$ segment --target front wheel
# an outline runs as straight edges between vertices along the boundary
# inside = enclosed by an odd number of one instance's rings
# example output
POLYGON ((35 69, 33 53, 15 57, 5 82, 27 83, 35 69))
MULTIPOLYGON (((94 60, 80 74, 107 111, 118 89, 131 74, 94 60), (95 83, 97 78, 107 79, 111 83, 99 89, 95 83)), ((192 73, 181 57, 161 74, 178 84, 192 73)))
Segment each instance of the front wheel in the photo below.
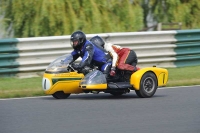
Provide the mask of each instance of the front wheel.
POLYGON ((157 80, 156 75, 155 77, 154 73, 150 72, 145 73, 142 77, 142 78, 140 82, 140 88, 139 90, 135 90, 136 94, 140 97, 143 98, 147 98, 152 97, 155 93, 156 92, 158 83, 157 80))
POLYGON ((59 99, 65 99, 69 97, 70 96, 70 92, 69 94, 67 94, 62 91, 58 91, 53 94, 52 95, 54 98, 59 99))

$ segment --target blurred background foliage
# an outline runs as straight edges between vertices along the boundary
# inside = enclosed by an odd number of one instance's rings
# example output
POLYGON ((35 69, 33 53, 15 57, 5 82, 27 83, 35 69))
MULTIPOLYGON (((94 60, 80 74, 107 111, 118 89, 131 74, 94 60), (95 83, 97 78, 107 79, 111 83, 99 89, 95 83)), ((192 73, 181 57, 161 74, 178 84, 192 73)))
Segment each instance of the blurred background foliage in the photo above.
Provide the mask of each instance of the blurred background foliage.
POLYGON ((141 31, 148 27, 156 25, 161 22, 169 23, 180 22, 182 23, 182 29, 194 29, 200 27, 200 4, 199 0, 1 0, 0 7, 0 21, 1 25, 5 31, 4 36, 12 36, 16 38, 26 37, 47 36, 51 36, 68 35, 77 30, 83 30, 86 34, 93 33, 120 32, 128 32, 141 31))

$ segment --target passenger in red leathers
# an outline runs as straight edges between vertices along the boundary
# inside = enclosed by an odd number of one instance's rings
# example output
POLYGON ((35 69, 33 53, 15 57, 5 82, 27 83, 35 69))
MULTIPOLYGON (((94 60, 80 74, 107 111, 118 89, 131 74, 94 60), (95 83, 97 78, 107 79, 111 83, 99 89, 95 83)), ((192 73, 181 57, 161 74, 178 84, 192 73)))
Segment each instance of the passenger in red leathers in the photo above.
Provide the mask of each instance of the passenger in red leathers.
POLYGON ((98 36, 94 36, 94 37, 90 39, 91 42, 102 47, 111 54, 112 58, 113 58, 112 63, 112 67, 110 73, 111 76, 114 76, 115 74, 116 67, 121 70, 126 70, 134 72, 140 69, 137 66, 136 68, 137 62, 138 62, 136 53, 132 50, 128 48, 123 48, 118 45, 114 45, 110 43, 105 43, 103 39, 102 38, 98 36))

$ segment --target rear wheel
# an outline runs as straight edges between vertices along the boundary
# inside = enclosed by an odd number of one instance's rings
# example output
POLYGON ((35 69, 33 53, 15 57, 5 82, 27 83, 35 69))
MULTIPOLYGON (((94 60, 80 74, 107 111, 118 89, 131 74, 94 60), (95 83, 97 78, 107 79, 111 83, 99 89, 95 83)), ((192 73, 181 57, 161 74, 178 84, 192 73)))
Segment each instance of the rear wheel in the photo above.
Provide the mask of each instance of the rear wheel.
POLYGON ((69 94, 67 94, 62 91, 58 91, 53 94, 52 95, 54 98, 59 99, 65 99, 69 97, 70 96, 70 92, 69 94))
POLYGON ((142 77, 141 81, 140 82, 140 88, 139 90, 135 90, 136 93, 139 97, 143 98, 147 98, 152 97, 155 93, 157 89, 157 84, 158 84, 156 76, 155 77, 154 73, 150 72, 145 73, 142 77))

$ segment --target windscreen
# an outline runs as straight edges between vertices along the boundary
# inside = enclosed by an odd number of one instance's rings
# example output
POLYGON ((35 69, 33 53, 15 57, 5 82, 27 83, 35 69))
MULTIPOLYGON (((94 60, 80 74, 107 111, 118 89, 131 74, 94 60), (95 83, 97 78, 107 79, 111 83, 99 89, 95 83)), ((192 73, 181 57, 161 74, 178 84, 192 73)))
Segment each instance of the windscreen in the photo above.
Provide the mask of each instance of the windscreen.
POLYGON ((101 71, 97 70, 93 71, 89 73, 86 75, 85 76, 81 81, 81 85, 87 85, 102 84, 106 84, 107 82, 105 76, 101 71))
POLYGON ((71 54, 68 54, 61 56, 56 59, 51 63, 49 65, 46 70, 46 72, 67 72, 69 71, 68 68, 69 63, 73 60, 73 56, 71 54))

